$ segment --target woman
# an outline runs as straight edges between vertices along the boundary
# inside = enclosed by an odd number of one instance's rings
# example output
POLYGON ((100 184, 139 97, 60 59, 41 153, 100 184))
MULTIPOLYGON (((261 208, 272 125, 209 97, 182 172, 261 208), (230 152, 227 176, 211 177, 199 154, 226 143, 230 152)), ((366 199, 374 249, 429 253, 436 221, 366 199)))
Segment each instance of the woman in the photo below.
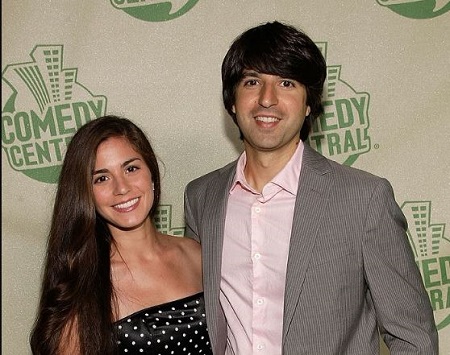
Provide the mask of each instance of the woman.
POLYGON ((204 310, 201 275, 201 254, 199 244, 193 240, 161 234, 155 227, 152 220, 160 199, 160 177, 157 159, 149 142, 142 130, 127 119, 114 116, 105 116, 89 122, 79 129, 69 144, 61 170, 51 224, 41 296, 37 319, 30 340, 33 354, 81 354, 85 355, 122 353, 131 354, 211 354, 204 310))

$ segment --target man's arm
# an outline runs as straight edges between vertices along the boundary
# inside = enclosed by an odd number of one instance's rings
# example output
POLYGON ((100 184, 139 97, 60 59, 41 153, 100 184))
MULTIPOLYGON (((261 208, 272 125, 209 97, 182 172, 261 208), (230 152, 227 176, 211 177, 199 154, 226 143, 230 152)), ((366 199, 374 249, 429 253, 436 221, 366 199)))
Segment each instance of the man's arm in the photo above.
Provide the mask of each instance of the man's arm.
POLYGON ((413 253, 406 234, 407 222, 401 210, 395 201, 391 185, 384 178, 379 185, 375 188, 367 210, 365 233, 365 237, 363 245, 365 276, 373 299, 381 335, 392 354, 418 354, 429 355, 438 354, 438 336, 433 315, 433 311, 418 268, 415 262, 413 253))
POLYGON ((184 195, 184 207, 185 229, 185 236, 189 237, 199 242, 200 242, 200 239, 198 234, 196 225, 196 221, 194 217, 193 209, 190 198, 189 197, 190 195, 188 189, 189 191, 189 185, 188 185, 185 190, 184 195))

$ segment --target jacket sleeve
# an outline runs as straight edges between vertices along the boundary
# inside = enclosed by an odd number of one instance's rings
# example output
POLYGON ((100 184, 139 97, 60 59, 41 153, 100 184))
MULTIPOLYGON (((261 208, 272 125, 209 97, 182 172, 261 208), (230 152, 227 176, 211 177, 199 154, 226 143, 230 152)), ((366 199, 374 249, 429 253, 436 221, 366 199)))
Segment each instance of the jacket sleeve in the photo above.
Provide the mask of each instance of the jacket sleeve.
POLYGON ((197 221, 195 217, 194 208, 192 201, 192 189, 190 184, 188 184, 185 190, 184 195, 184 207, 185 229, 185 236, 189 237, 199 242, 200 242, 199 234, 198 232, 197 221))
POLYGON ((395 201, 392 188, 387 180, 382 179, 380 184, 375 187, 367 209, 363 247, 364 269, 366 279, 373 300, 381 335, 392 355, 401 354, 418 354, 429 355, 438 354, 438 335, 433 316, 433 311, 418 268, 406 233, 407 223, 401 210, 395 201))

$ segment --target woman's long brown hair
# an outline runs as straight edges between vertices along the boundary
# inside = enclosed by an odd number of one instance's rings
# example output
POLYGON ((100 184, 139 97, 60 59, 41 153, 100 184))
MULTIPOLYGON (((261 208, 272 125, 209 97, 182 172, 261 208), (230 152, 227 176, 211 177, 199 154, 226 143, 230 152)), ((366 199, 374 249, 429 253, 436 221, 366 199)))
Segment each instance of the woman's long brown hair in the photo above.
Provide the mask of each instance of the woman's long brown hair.
POLYGON ((77 131, 68 146, 60 174, 47 246, 47 250, 38 313, 30 338, 31 349, 34 355, 56 355, 61 344, 63 331, 67 331, 69 325, 74 324, 71 335, 75 336, 81 353, 87 355, 114 354, 116 350, 113 328, 115 301, 110 269, 110 258, 112 238, 108 228, 104 222, 96 213, 92 189, 92 175, 95 163, 97 149, 100 143, 112 137, 125 137, 143 158, 150 170, 154 186, 154 202, 149 214, 152 219, 160 199, 160 177, 157 159, 151 146, 144 132, 132 122, 125 118, 109 115, 88 122, 77 131))

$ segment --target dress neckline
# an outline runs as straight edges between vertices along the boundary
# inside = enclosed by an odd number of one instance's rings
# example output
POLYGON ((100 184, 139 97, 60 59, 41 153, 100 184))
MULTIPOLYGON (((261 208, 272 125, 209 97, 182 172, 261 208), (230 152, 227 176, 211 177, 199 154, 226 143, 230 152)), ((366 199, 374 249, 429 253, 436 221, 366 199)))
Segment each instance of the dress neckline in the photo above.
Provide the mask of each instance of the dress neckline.
POLYGON ((144 308, 140 310, 134 312, 119 319, 114 322, 113 323, 113 324, 117 324, 123 322, 124 320, 132 318, 137 316, 145 312, 150 312, 160 308, 167 307, 171 306, 171 305, 183 302, 189 302, 202 296, 203 296, 203 291, 200 291, 200 292, 184 297, 163 303, 144 308))

